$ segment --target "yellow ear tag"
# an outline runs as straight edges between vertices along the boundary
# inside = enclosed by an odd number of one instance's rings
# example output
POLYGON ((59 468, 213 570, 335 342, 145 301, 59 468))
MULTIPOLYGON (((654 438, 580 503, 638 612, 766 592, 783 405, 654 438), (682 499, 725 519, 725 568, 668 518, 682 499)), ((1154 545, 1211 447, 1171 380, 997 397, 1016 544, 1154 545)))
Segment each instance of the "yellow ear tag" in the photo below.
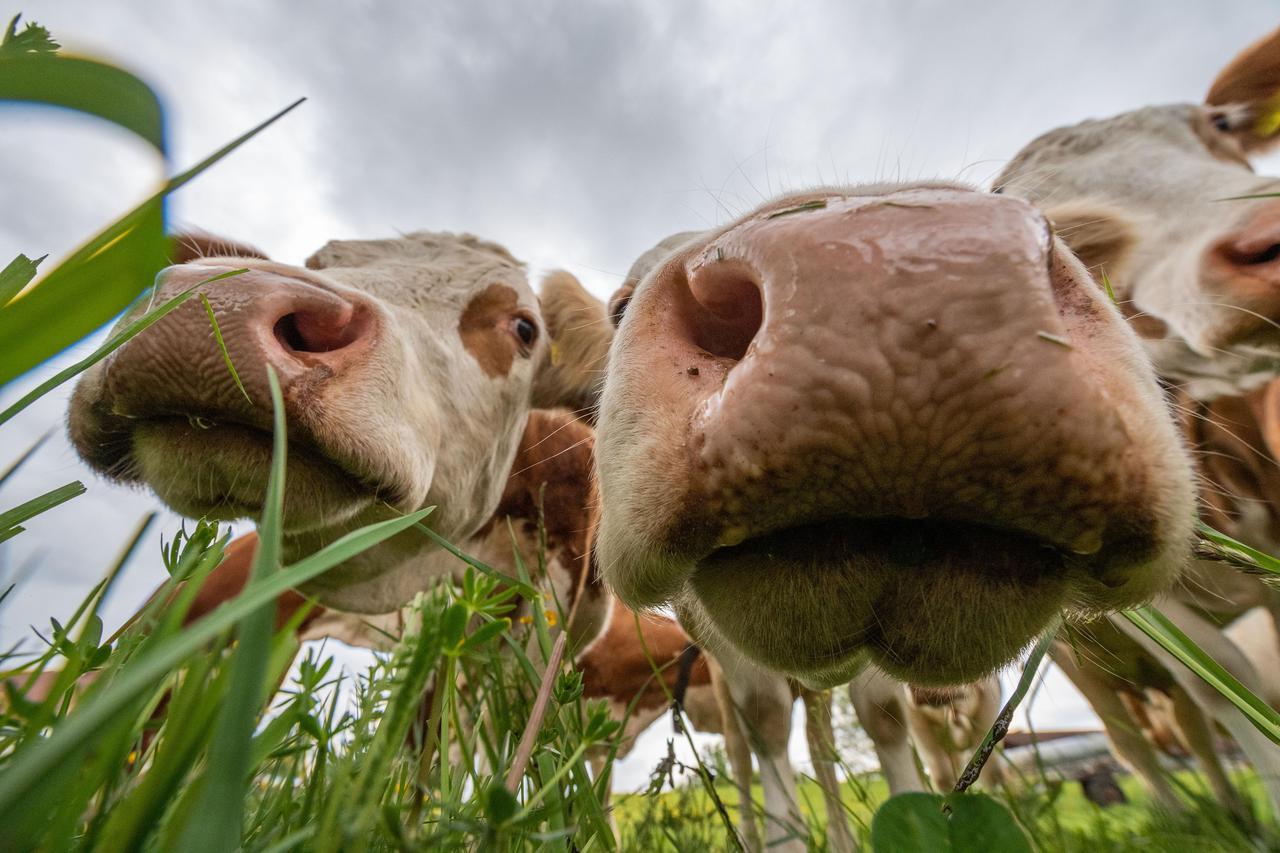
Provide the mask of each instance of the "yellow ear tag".
POLYGON ((560 362, 560 350, 558 344, 555 340, 551 340, 549 351, 551 366, 558 366, 560 362))
POLYGON ((1253 131, 1255 135, 1261 138, 1268 138, 1280 131, 1280 91, 1267 101, 1254 124, 1253 131))

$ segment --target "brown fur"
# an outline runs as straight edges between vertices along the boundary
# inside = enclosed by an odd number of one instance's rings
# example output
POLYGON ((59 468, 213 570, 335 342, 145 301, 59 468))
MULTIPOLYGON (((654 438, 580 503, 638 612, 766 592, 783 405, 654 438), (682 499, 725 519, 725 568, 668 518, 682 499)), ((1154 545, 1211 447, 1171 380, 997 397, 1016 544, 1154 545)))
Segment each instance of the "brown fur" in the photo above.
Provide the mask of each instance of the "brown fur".
MULTIPOLYGON (((615 601, 611 618, 605 633, 578 658, 577 665, 584 677, 584 695, 588 698, 608 698, 625 705, 635 700, 637 709, 657 708, 666 703, 668 691, 674 691, 678 674, 678 657, 692 641, 675 620, 659 615, 641 615, 637 624, 635 614, 619 602, 615 601), (661 681, 654 677, 654 666, 659 669, 661 681), (652 660, 644 654, 646 647, 652 660)), ((710 673, 705 655, 699 655, 690 671, 689 686, 711 685, 710 673)))
POLYGON ((1207 487, 1201 490, 1201 511, 1205 522, 1218 529, 1236 536, 1244 504, 1253 503, 1266 508, 1268 534, 1276 541, 1280 541, 1280 464, 1275 453, 1280 435, 1280 409, 1274 408, 1280 393, 1280 383, 1274 382, 1243 397, 1221 397, 1210 403, 1197 403, 1182 394, 1178 402, 1190 413, 1184 419, 1187 441, 1193 449, 1207 487))
MULTIPOLYGON (((597 500, 593 478, 594 433, 591 428, 567 413, 535 410, 530 416, 502 497, 493 517, 477 535, 481 537, 508 518, 536 542, 539 524, 543 524, 548 559, 557 559, 564 570, 571 574, 571 588, 601 592, 603 588, 596 569, 591 544, 594 533, 597 500)), ((572 608, 573 601, 563 604, 572 608)))
POLYGON ((504 376, 509 372, 516 353, 516 346, 506 329, 517 310, 518 296, 510 287, 494 283, 471 300, 462 314, 458 327, 458 331, 465 347, 489 376, 504 376))

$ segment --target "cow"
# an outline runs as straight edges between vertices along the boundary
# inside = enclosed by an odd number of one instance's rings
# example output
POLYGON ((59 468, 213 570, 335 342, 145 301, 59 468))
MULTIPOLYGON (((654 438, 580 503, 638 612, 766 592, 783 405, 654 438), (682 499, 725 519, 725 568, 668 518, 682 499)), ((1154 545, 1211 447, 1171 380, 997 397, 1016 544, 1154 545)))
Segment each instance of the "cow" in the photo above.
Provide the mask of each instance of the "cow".
POLYGON ((1106 271, 1118 302, 1140 330, 1160 376, 1180 380, 1197 399, 1252 390, 1276 375, 1280 336, 1273 320, 1280 315, 1280 199, 1266 197, 1280 191, 1279 179, 1255 174, 1248 161, 1280 141, 1276 96, 1280 89, 1280 29, 1244 50, 1217 75, 1203 103, 1153 106, 1049 131, 1022 148, 994 180, 996 191, 1030 200, 1044 211, 1060 235, 1090 268, 1106 271))
MULTIPOLYGON (((271 407, 265 370, 269 364, 280 377, 291 438, 283 529, 284 560, 289 562, 364 524, 427 505, 438 507, 428 520, 437 534, 455 541, 509 537, 491 523, 499 507, 527 516, 538 465, 529 460, 522 483, 507 476, 549 436, 575 434, 567 418, 530 417, 531 412, 577 401, 557 398, 576 330, 543 312, 520 263, 501 246, 469 235, 420 232, 393 239, 331 241, 299 267, 271 261, 249 246, 214 240, 197 241, 163 276, 154 300, 163 300, 221 272, 245 267, 245 274, 198 287, 212 308, 244 393, 227 369, 201 303, 192 299, 87 371, 75 386, 68 413, 68 433, 81 458, 113 482, 145 484, 177 512, 219 520, 254 517, 259 510, 270 452, 271 407)), ((412 530, 381 544, 304 587, 300 592, 342 612, 378 614, 394 611, 445 571, 433 540, 412 530)), ((609 614, 609 597, 589 569, 591 521, 574 531, 550 532, 552 552, 588 594, 581 605, 584 639, 597 633, 609 614)), ((593 509, 588 461, 563 488, 579 513, 593 509)), ((576 450, 590 460, 590 429, 583 428, 576 450)))
MULTIPOLYGON (((1243 50, 1213 80, 1204 103, 1155 106, 1052 130, 1023 147, 995 180, 995 191, 1032 201, 1046 213, 1058 233, 1111 288, 1117 302, 1142 337, 1161 377, 1170 385, 1202 471, 1201 506, 1206 519, 1249 544, 1270 551, 1280 545, 1280 529, 1270 502, 1276 495, 1273 459, 1265 443, 1266 384, 1280 369, 1280 300, 1280 215, 1280 179, 1254 174, 1248 160, 1275 145, 1280 87, 1280 34, 1279 30, 1243 50)), ((1271 690, 1238 648, 1217 630, 1216 623, 1258 605, 1280 618, 1280 595, 1256 579, 1197 561, 1178 588, 1154 603, 1256 694, 1271 690)), ((1170 672, 1189 696, 1175 695, 1177 707, 1198 704, 1232 732, 1259 768, 1274 804, 1280 808, 1280 751, 1259 734, 1232 705, 1128 625, 1118 622, 1152 658, 1146 670, 1170 672)), ((1131 732, 1115 739, 1123 758, 1151 783, 1155 765, 1149 747, 1131 732)), ((1106 686, 1091 683, 1084 692, 1104 704, 1103 719, 1125 717, 1118 701, 1097 699, 1106 686)), ((1108 681, 1087 660, 1064 663, 1072 677, 1108 681)), ((1199 737, 1201 755, 1212 755, 1206 737, 1199 737)), ((1068 652, 1060 647, 1054 657, 1062 664, 1068 652)), ((1167 784, 1159 799, 1173 799, 1167 784)))
MULTIPOLYGON (((946 711, 947 722, 936 719, 937 715, 920 709, 915 702, 916 691, 905 690, 903 684, 870 667, 849 683, 848 694, 857 719, 870 738, 891 794, 925 790, 912 748, 912 735, 934 777, 935 786, 950 790, 959 771, 944 773, 941 768, 963 765, 962 749, 973 749, 994 720, 999 708, 999 684, 966 685, 945 694, 960 700, 946 711), (977 733, 977 739, 966 736, 962 745, 954 736, 960 729, 977 733)), ((762 774, 765 797, 780 814, 799 815, 799 806, 794 790, 781 782, 792 775, 785 765, 791 715, 781 707, 789 702, 785 678, 757 667, 741 667, 729 684, 730 691, 736 686, 744 695, 739 700, 759 708, 764 701, 779 707, 771 713, 758 715, 757 725, 767 720, 776 721, 776 730, 761 732, 760 754, 770 755, 777 773, 762 774)), ((810 750, 828 804, 829 842, 834 849, 847 849, 854 842, 839 800, 830 793, 837 790, 832 739, 822 739, 823 726, 810 724, 807 728, 810 750)), ((695 232, 681 232, 665 239, 639 256, 611 301, 608 314, 615 325, 619 322, 636 287, 677 248, 697 236, 695 232)), ((790 698, 804 698, 808 722, 831 717, 829 703, 817 692, 790 681, 790 698)), ((999 773, 994 769, 984 772, 984 784, 994 784, 999 773)))
MULTIPOLYGON (((1101 337, 1115 336, 1114 355, 1122 376, 1103 380, 1114 391, 1122 386, 1140 403, 1132 427, 1134 434, 1149 427, 1167 456, 1147 457, 1159 486, 1138 501, 1162 503, 1158 525, 1171 538, 1128 568, 1159 573, 1166 583, 1179 569, 1188 544, 1181 526, 1190 511, 1186 462, 1132 335, 1092 282, 1064 251, 1064 259, 1055 256, 1046 225, 1031 209, 952 186, 933 186, 910 190, 873 186, 860 200, 858 187, 776 200, 717 234, 677 234, 645 253, 611 301, 608 312, 619 331, 608 354, 598 460, 604 498, 599 558, 605 575, 630 604, 644 606, 672 600, 684 627, 715 651, 720 661, 738 658, 763 663, 754 679, 756 694, 768 689, 779 706, 786 698, 782 674, 796 675, 813 685, 835 684, 863 670, 850 691, 860 718, 872 737, 892 791, 924 788, 911 754, 901 681, 864 667, 871 644, 857 640, 868 632, 856 624, 859 614, 870 622, 879 620, 873 604, 854 598, 852 613, 839 610, 860 580, 852 571, 830 591, 817 582, 806 589, 802 569, 787 578, 788 560, 814 538, 832 537, 832 531, 797 521, 794 539, 764 537, 754 566, 748 556, 740 574, 734 574, 736 557, 711 568, 722 572, 724 619, 740 618, 739 626, 764 632, 753 647, 723 634, 720 617, 701 605, 697 578, 711 574, 706 564, 698 564, 688 580, 661 577, 677 571, 678 551, 691 538, 716 561, 716 553, 731 551, 754 532, 732 526, 744 507, 763 501, 765 517, 803 485, 805 456, 797 456, 790 480, 778 477, 763 448, 786 443, 781 434, 755 434, 748 401, 753 388, 777 385, 778 402, 762 396, 756 403, 789 403, 781 411, 763 410, 758 417, 802 431, 810 414, 832 422, 846 401, 839 396, 841 375, 853 372, 835 359, 793 360, 770 366, 767 359, 777 348, 759 329, 773 316, 796 335, 806 323, 810 334, 827 336, 827 345, 838 346, 841 332, 853 342, 878 333, 874 296, 859 304, 858 282, 850 272, 851 257, 876 257, 878 239, 902 232, 916 235, 885 252, 909 247, 908 261, 923 280, 954 281, 963 265, 940 272, 946 249, 936 256, 919 247, 927 234, 972 217, 973 232, 952 231, 956 248, 972 239, 977 251, 964 247, 964 254, 976 257, 1019 231, 987 233, 1005 214, 1032 224, 1038 235, 1036 274, 1009 276, 1009 286, 1039 288, 1046 297, 1054 286, 1081 298, 1065 311, 1073 319, 1076 311, 1107 330, 1101 337), (724 484, 724 493, 704 492, 677 479, 714 474, 737 465, 744 467, 737 482, 724 484), (732 391, 741 399, 734 415, 718 424, 726 440, 715 457, 704 449, 715 437, 707 422, 732 391), (773 246, 784 269, 805 269, 805 277, 777 281, 781 306, 768 304, 771 270, 762 269, 773 246), (776 656, 792 643, 818 639, 823 647, 812 652, 822 670, 816 671, 776 656), (953 218, 934 219, 932 212, 954 200, 976 204, 953 218), (834 411, 814 413, 805 406, 803 391, 822 393, 834 411), (795 606, 820 601, 838 609, 796 620, 795 606), (820 371, 829 368, 834 376, 825 388, 803 388, 806 376, 821 384, 820 371), (862 206, 872 216, 869 230, 862 235, 854 217, 862 206), (803 234, 808 216, 831 220, 815 227, 813 239, 803 234), (609 521, 613 516, 622 545, 611 549, 609 521), (738 365, 754 365, 754 373, 733 383, 738 365), (771 562, 782 569, 765 584, 753 583, 771 572, 771 562), (631 476, 613 462, 618 458, 633 466, 631 476), (836 631, 855 641, 843 650, 836 631), (648 533, 657 536, 653 543, 635 541, 648 533), (812 265, 806 269, 804 252, 813 250, 812 265), (781 232, 772 242, 766 232, 773 228, 781 232), (639 320, 632 319, 638 305, 645 305, 639 320), (803 303, 811 295, 820 307, 803 303), (840 300, 847 300, 855 309, 845 310, 840 300), (747 233, 735 242, 736 228, 747 233), (884 215, 893 223, 875 222, 884 215)), ((922 679, 952 683, 989 672, 1002 661, 991 660, 956 668, 956 647, 938 649, 948 671, 935 672, 927 659, 905 663, 897 649, 885 662, 898 679, 922 679)), ((946 306, 926 306, 918 324, 924 338, 942 326, 946 306)), ((927 601, 908 617, 921 634, 938 627, 947 635, 957 634, 956 624, 929 627, 927 601)), ((800 450, 822 456, 827 465, 838 465, 837 434, 829 442, 800 450)), ((928 372, 930 358, 947 359, 948 336, 917 359, 928 372)), ((841 485, 821 478, 798 503, 822 502, 821 491, 841 485)), ((785 808, 795 794, 781 784, 777 802, 785 808)), ((1103 547, 1092 540, 1075 551, 1097 553, 1103 547)), ((887 287, 886 277, 869 265, 869 277, 887 287)), ((754 678, 738 678, 735 683, 746 693, 754 678)), ((1107 589, 1124 589, 1125 582, 1114 575, 1107 589)), ((814 576, 824 569, 821 557, 812 557, 814 576)), ((1046 313, 1042 323, 1058 328, 1053 313, 1046 313)), ((826 506, 810 519, 839 513, 826 506)), ((882 308, 900 325, 896 309, 886 304, 882 308)), ((987 379, 996 378, 1005 369, 997 364, 987 379)), ((878 452, 884 445, 884 435, 876 435, 878 452)), ((963 442, 954 442, 951 450, 963 452, 963 442)), ((1018 639, 1019 648, 1038 628, 1018 639)), ((933 372, 951 369, 949 364, 934 366, 933 372)), ((977 589, 967 601, 978 606, 977 589)), ((1132 587, 1137 600, 1147 592, 1132 587)), ((1017 313, 1011 309, 997 324, 1017 313)), ((911 336, 904 324, 900 336, 911 336)), ((978 645, 989 648, 989 636, 978 645)))
POLYGON ((1012 659, 1063 610, 1082 613, 1122 608, 1145 600, 1175 581, 1188 555, 1193 499, 1189 462, 1138 341, 1105 294, 1030 205, 951 183, 825 188, 778 198, 724 227, 685 242, 628 293, 610 349, 598 423, 597 464, 602 500, 597 556, 605 579, 629 607, 673 604, 686 629, 711 650, 728 649, 814 686, 845 683, 870 660, 894 677, 926 685, 974 682, 1012 659))

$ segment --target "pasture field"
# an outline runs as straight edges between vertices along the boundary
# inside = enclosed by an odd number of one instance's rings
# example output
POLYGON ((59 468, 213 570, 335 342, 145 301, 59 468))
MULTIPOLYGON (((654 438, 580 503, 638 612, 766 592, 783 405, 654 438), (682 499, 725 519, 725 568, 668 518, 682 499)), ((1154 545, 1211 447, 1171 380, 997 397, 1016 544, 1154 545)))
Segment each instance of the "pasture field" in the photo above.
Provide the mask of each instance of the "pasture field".
MULTIPOLYGON (((995 797, 1010 807, 1033 850, 1083 853, 1142 850, 1159 851, 1227 851, 1280 849, 1280 830, 1265 818, 1248 828, 1220 808, 1211 798, 1201 776, 1185 769, 1173 775, 1190 795, 1187 814, 1174 816, 1157 812, 1137 779, 1127 775, 1118 778, 1129 802, 1103 808, 1088 801, 1075 781, 1027 779, 1021 790, 995 792, 995 797)), ((654 796, 639 794, 619 796, 616 813, 623 849, 663 850, 730 849, 711 799, 697 787, 686 786, 654 796)), ((871 823, 876 809, 889 798, 883 778, 873 773, 843 782, 842 795, 855 835, 864 849, 873 849, 871 823)), ((807 821, 807 840, 812 850, 825 850, 825 807, 821 792, 811 778, 800 784, 800 794, 807 821)), ((1266 795, 1253 772, 1246 769, 1232 773, 1233 782, 1248 796, 1255 815, 1267 815, 1266 795)), ((737 807, 737 789, 724 781, 717 786, 720 797, 731 810, 737 807)), ((972 850, 990 850, 979 837, 972 850)), ((759 801, 761 791, 757 783, 754 794, 759 801)))
MULTIPOLYGON (((566 664, 551 683, 550 702, 528 763, 520 767, 520 747, 540 684, 540 650, 550 650, 554 607, 530 614, 531 656, 507 619, 514 589, 476 569, 460 589, 439 589, 417 601, 424 626, 356 678, 341 674, 323 651, 306 653, 292 682, 235 701, 236 664, 249 652, 266 661, 265 682, 273 685, 297 646, 284 630, 261 651, 245 640, 190 643, 193 630, 173 630, 174 609, 153 611, 117 638, 105 637, 93 612, 100 588, 77 616, 50 626, 50 647, 35 661, 10 653, 0 666, 63 672, 63 688, 82 670, 101 673, 74 707, 58 689, 44 703, 28 701, 11 689, 0 725, 0 834, 4 849, 242 849, 256 850, 615 849, 600 789, 591 779, 586 760, 590 749, 608 750, 618 731, 601 706, 583 702, 580 681, 566 664), (152 663, 177 646, 185 657, 157 673, 152 663), (226 737, 228 719, 249 722, 237 740, 226 737), (457 691, 452 673, 463 673, 469 689, 457 691), (445 690, 425 691, 432 674, 445 690), (516 768, 515 794, 505 783, 516 768)), ((1199 776, 1184 770, 1176 775, 1191 808, 1177 819, 1154 811, 1132 778, 1122 779, 1131 803, 1102 809, 1085 800, 1077 783, 1026 779, 1012 792, 994 793, 1026 841, 1019 847, 972 838, 986 849, 1031 849, 1048 851, 1280 849, 1280 835, 1267 819, 1247 828, 1212 803, 1199 776)), ((708 755, 713 766, 680 768, 649 793, 615 795, 614 812, 620 850, 735 850, 716 800, 737 821, 737 796, 723 766, 708 755)), ((888 792, 877 773, 845 781, 842 792, 855 832, 868 850, 929 849, 876 843, 871 823, 888 792)), ((176 577, 198 575, 216 562, 222 541, 205 525, 175 541, 165 556, 176 577)), ((800 788, 808 825, 798 830, 812 849, 824 849, 825 812, 817 784, 807 779, 800 788)), ((1236 773, 1257 815, 1266 815, 1265 797, 1251 772, 1236 773)))
MULTIPOLYGON (((219 563, 229 535, 207 521, 167 533, 163 561, 170 579, 137 619, 110 633, 97 612, 135 550, 133 543, 103 568, 102 582, 18 647, 0 652, 0 850, 292 851, 437 850, 737 850, 735 795, 721 768, 685 768, 676 789, 615 797, 611 822, 603 782, 588 769, 594 756, 610 767, 620 728, 603 704, 584 701, 582 678, 562 656, 561 606, 543 586, 545 555, 508 578, 458 552, 463 583, 422 592, 407 623, 418 625, 359 676, 341 673, 324 653, 307 652, 292 679, 284 680, 298 651, 292 624, 273 630, 275 597, 394 535, 408 532, 436 539, 428 509, 363 528, 288 566, 279 557, 287 440, 279 387, 275 386, 274 454, 253 575, 245 589, 206 618, 184 628, 182 618, 200 584, 219 563)), ((843 793, 863 847, 880 851, 1280 850, 1272 817, 1238 822, 1207 801, 1199 778, 1187 771, 1178 776, 1194 806, 1180 818, 1156 813, 1127 779, 1132 804, 1101 810, 1084 802, 1075 784, 1030 784, 1017 794, 956 794, 945 817, 940 799, 919 796, 889 801, 877 776, 848 782, 843 793)), ((274 117, 169 181, 27 289, 42 262, 21 255, 0 271, 0 383, 8 383, 107 322, 140 297, 165 263, 164 197, 270 124, 274 117)), ((160 104, 147 85, 118 69, 88 60, 60 57, 49 34, 14 20, 0 44, 0 100, 36 101, 91 113, 131 131, 167 156, 160 104)), ((0 501, 0 542, 22 534, 25 521, 52 510, 68 536, 97 535, 78 526, 74 500, 86 487, 71 481, 16 507, 0 501)), ((0 410, 0 437, 5 422, 192 296, 194 288, 150 309, 91 355, 0 410)), ((1276 739, 1280 720, 1157 620, 1146 622, 1276 739)), ((825 849, 821 797, 809 781, 801 788, 809 822, 795 831, 814 849, 825 849)), ((1 442, 0 486, 34 451, 1 442)), ((1263 555, 1235 553, 1256 570, 1280 573, 1280 564, 1263 555)), ((1266 814, 1255 779, 1244 776, 1257 815, 1266 814)), ((0 608, 11 606, 12 588, 0 582, 0 608)))

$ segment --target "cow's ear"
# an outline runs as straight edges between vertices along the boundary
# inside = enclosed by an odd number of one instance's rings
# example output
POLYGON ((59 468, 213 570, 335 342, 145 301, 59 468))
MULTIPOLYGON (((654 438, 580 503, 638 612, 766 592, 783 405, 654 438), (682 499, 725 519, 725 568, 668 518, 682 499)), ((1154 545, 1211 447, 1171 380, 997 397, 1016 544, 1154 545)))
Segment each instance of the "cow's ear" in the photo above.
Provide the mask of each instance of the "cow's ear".
POLYGON ((604 304, 585 289, 575 276, 565 271, 552 271, 542 282, 540 297, 541 310, 549 340, 534 383, 532 402, 536 408, 568 408, 591 418, 598 401, 613 333, 604 304))
POLYGON ((1056 235, 1067 244, 1093 276, 1100 281, 1104 272, 1113 277, 1136 241, 1133 229, 1123 214, 1105 205, 1084 201, 1066 203, 1045 208, 1044 212, 1056 235))
POLYGON ((1212 118, 1217 129, 1236 138, 1246 153, 1253 154, 1280 142, 1280 28, 1245 49, 1218 74, 1206 97, 1206 104, 1219 110, 1212 118))
POLYGON ((208 257, 231 257, 268 259, 267 255, 259 249, 249 244, 215 235, 198 230, 185 230, 172 234, 169 258, 170 263, 177 265, 191 262, 208 257))

